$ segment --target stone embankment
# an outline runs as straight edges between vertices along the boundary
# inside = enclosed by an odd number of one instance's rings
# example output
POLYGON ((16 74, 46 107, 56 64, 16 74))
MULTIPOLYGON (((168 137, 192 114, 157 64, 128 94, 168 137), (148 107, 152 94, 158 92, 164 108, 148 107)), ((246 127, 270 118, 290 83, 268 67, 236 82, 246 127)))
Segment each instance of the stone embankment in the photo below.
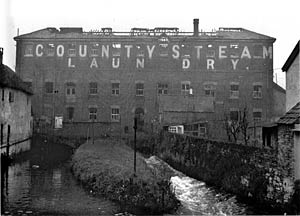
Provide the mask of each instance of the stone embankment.
POLYGON ((74 154, 72 160, 72 170, 76 178, 92 191, 96 195, 104 195, 110 200, 115 201, 121 205, 122 210, 138 214, 152 214, 171 213, 175 211, 180 204, 170 186, 170 179, 173 174, 172 171, 168 172, 160 172, 151 161, 147 161, 138 152, 136 159, 136 175, 134 175, 134 153, 132 149, 126 145, 122 140, 108 139, 101 139, 94 142, 85 143, 78 148, 74 154))

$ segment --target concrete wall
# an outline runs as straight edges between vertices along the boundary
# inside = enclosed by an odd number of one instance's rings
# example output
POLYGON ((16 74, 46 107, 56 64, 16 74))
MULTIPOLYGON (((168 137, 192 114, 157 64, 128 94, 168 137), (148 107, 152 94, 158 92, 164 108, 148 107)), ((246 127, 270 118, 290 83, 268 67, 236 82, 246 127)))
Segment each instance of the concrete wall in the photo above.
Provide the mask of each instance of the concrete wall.
MULTIPOLYGON (((1 94, 4 89, 4 98, 0 102, 1 113, 0 117, 0 121, 3 126, 3 142, 1 146, 1 152, 5 150, 5 146, 7 145, 8 125, 10 125, 10 132, 9 143, 12 144, 29 138, 32 134, 32 127, 31 104, 31 97, 23 92, 14 89, 8 88, 0 88, 1 94), (12 92, 14 95, 14 101, 9 103, 9 92, 12 92)), ((22 150, 22 147, 15 147, 9 151, 16 153, 22 150)), ((28 150, 28 144, 24 145, 24 150, 28 150)))
POLYGON ((298 55, 286 73, 286 112, 287 112, 295 105, 300 101, 300 62, 299 53, 298 55))

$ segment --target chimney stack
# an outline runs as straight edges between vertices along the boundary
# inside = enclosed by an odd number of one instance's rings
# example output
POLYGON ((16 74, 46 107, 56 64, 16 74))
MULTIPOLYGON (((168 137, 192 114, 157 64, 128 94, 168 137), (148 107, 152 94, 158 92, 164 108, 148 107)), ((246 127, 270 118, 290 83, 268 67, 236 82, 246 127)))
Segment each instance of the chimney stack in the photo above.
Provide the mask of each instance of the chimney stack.
POLYGON ((193 36, 198 36, 199 34, 199 19, 195 19, 193 20, 194 28, 194 32, 193 36))
POLYGON ((3 49, 4 48, 0 47, 0 65, 4 64, 3 63, 3 49))

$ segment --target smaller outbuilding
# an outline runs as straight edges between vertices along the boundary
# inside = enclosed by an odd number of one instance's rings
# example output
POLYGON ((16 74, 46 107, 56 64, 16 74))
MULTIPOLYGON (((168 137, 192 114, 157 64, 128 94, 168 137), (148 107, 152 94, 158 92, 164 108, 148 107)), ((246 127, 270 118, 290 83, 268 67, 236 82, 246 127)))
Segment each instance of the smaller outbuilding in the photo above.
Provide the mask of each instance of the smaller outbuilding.
POLYGON ((0 140, 1 148, 1 154, 5 153, 6 154, 18 153, 22 151, 29 150, 30 146, 29 142, 23 143, 30 139, 32 135, 33 123, 31 111, 31 97, 33 94, 31 88, 25 83, 21 79, 14 71, 7 66, 2 63, 3 55, 3 48, 0 48, 0 56, 1 60, 0 65, 0 91, 1 95, 0 106, 0 110, 1 136, 0 140))

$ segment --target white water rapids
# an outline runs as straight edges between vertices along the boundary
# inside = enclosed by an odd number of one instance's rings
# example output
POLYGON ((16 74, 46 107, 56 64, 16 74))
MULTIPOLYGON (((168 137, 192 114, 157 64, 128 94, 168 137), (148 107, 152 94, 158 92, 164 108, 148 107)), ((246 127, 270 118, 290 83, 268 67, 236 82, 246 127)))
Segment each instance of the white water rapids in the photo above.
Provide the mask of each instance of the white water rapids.
POLYGON ((147 164, 153 169, 162 174, 167 172, 172 173, 171 182, 171 186, 174 191, 177 198, 181 203, 181 207, 175 212, 180 215, 234 215, 238 215, 245 214, 246 209, 244 205, 237 202, 234 196, 230 195, 219 194, 214 190, 208 187, 204 182, 191 178, 176 170, 160 159, 154 156, 153 156, 146 160, 147 164))

